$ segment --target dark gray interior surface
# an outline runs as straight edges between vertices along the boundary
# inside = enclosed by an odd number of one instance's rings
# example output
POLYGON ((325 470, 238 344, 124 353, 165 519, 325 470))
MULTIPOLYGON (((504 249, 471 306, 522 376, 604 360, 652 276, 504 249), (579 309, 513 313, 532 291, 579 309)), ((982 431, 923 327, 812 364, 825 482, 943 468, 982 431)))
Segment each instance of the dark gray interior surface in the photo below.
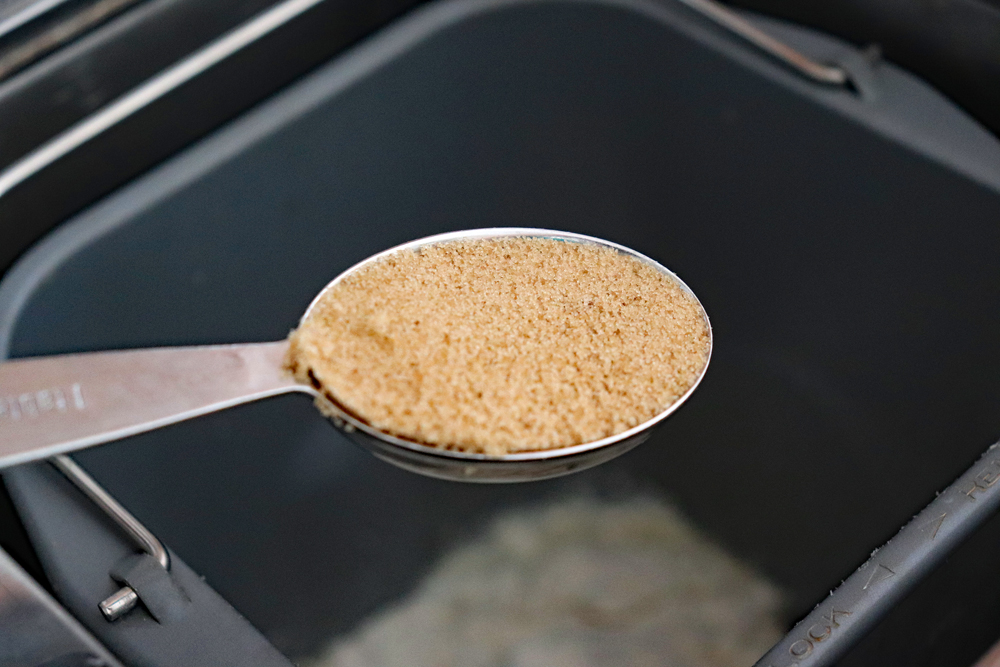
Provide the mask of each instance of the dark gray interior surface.
MULTIPOLYGON (((54 235, 10 275, 0 293, 0 335, 11 357, 120 347, 272 340, 285 336, 315 293, 341 270, 385 247, 435 232, 484 226, 538 226, 597 235, 634 248, 676 271, 700 297, 712 319, 716 342, 712 367, 697 394, 650 442, 610 465, 560 481, 509 487, 466 486, 420 478, 380 463, 349 444, 301 398, 287 397, 247 406, 81 453, 77 459, 286 654, 304 655, 411 588, 437 555, 498 510, 577 487, 610 494, 648 488, 669 496, 728 549, 749 560, 790 592, 789 619, 807 610, 978 455, 1000 433, 1000 195, 922 155, 903 140, 823 99, 849 91, 808 95, 780 69, 696 37, 703 25, 660 10, 665 4, 503 3, 443 24, 418 41, 391 30, 81 215, 54 235)), ((40 544, 53 585, 76 586, 74 555, 66 545, 40 544)), ((956 573, 976 577, 985 597, 1000 598, 1000 572, 956 573)), ((937 598, 950 613, 977 616, 983 602, 937 598)), ((31 504, 30 484, 23 484, 16 501, 31 504)), ((931 636, 910 623, 910 638, 931 636)))

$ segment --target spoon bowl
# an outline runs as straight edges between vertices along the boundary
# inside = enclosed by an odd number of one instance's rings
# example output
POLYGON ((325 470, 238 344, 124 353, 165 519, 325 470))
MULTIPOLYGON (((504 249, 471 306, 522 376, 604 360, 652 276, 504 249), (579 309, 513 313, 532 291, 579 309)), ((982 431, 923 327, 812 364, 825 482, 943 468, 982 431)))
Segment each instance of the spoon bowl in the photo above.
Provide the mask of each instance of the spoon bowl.
POLYGON ((416 240, 394 247, 365 259, 338 276, 324 287, 311 303, 302 317, 300 324, 306 320, 327 292, 353 273, 397 252, 418 249, 449 242, 505 238, 540 238, 605 247, 643 262, 675 281, 698 305, 705 320, 709 338, 706 362, 697 379, 680 398, 652 418, 624 432, 594 441, 565 447, 514 453, 498 456, 441 449, 387 433, 374 427, 346 410, 330 396, 321 396, 332 423, 357 443, 379 458, 404 469, 431 477, 468 482, 514 482, 547 479, 586 469, 608 461, 630 450, 650 437, 654 429, 681 406, 695 390, 706 372, 711 355, 712 335, 707 314, 689 287, 668 269, 651 259, 631 249, 605 240, 574 233, 533 228, 487 228, 446 233, 416 240))

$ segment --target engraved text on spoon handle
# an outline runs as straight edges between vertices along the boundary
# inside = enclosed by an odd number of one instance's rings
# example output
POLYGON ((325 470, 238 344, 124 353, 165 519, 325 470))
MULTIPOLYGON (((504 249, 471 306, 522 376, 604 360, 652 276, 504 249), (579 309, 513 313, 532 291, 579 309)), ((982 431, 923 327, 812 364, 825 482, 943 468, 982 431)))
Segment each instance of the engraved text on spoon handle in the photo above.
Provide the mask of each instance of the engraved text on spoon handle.
POLYGON ((281 365, 288 343, 283 341, 271 343, 165 348, 90 353, 22 359, 0 363, 0 468, 43 458, 99 444, 269 396, 298 391, 312 393, 311 388, 300 385, 284 372, 281 365))

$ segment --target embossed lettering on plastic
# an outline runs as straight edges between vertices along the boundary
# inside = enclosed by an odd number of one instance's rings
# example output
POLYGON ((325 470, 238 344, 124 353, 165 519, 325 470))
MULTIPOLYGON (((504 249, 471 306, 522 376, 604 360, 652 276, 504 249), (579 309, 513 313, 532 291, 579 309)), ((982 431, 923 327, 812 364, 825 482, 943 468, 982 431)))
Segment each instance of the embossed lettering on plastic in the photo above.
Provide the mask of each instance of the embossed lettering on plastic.
MULTIPOLYGON (((821 620, 808 628, 805 638, 799 639, 790 645, 788 651, 791 657, 797 661, 781 667, 793 667, 799 664, 798 661, 806 658, 812 653, 815 646, 830 638, 841 625, 840 621, 851 615, 852 611, 832 609, 828 615, 821 615, 821 620)), ((772 663, 769 667, 778 667, 772 663)))
POLYGON ((972 486, 964 494, 972 500, 976 500, 976 493, 987 490, 1000 480, 1000 461, 995 459, 991 462, 991 466, 977 474, 973 480, 972 486))

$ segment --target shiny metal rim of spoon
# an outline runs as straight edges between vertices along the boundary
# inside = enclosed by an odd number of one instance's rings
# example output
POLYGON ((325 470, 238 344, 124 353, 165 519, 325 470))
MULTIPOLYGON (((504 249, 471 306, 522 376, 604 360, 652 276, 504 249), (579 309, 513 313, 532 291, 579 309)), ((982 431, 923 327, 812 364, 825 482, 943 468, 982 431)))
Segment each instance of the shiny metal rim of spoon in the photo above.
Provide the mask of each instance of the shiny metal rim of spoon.
MULTIPOLYGON (((690 397, 703 378, 712 353, 711 323, 701 307, 709 334, 708 359, 695 383, 672 405, 646 422, 614 436, 574 446, 497 456, 444 450, 384 433, 336 406, 314 388, 297 382, 281 367, 289 342, 165 348, 76 354, 15 360, 0 364, 0 468, 44 458, 123 438, 245 403, 285 393, 304 392, 325 403, 334 424, 378 457, 408 470, 433 477, 463 481, 510 482, 549 478, 592 467, 624 453, 649 437, 652 429, 672 414, 690 397)), ((319 293, 300 320, 304 321, 323 294, 353 272, 392 253, 453 241, 507 237, 544 238, 609 247, 639 260, 670 276, 701 306, 691 289, 669 270, 653 260, 624 246, 584 235, 534 228, 496 228, 459 231, 423 238, 388 249, 357 264, 340 274, 319 293)))
POLYGON ((671 277, 700 306, 709 334, 709 348, 706 363, 696 381, 679 399, 651 419, 616 435, 590 442, 556 449, 522 452, 500 456, 444 450, 380 431, 327 400, 327 407, 335 413, 334 421, 337 426, 352 435, 375 454, 399 466, 431 476, 470 481, 518 481, 514 478, 540 479, 568 473, 596 465, 627 451, 649 437, 652 429, 676 411, 691 395, 704 377, 710 360, 713 340, 711 326, 706 312, 695 294, 676 274, 652 259, 627 247, 606 240, 575 233, 533 228, 486 228, 446 233, 419 239, 399 245, 372 256, 353 266, 326 285, 317 295, 306 310, 300 322, 305 320, 325 294, 353 272, 394 253, 447 242, 511 237, 552 239, 607 247, 634 258, 671 277), (382 444, 392 445, 393 449, 386 449, 382 444), (412 467, 416 462, 422 469, 412 467))

